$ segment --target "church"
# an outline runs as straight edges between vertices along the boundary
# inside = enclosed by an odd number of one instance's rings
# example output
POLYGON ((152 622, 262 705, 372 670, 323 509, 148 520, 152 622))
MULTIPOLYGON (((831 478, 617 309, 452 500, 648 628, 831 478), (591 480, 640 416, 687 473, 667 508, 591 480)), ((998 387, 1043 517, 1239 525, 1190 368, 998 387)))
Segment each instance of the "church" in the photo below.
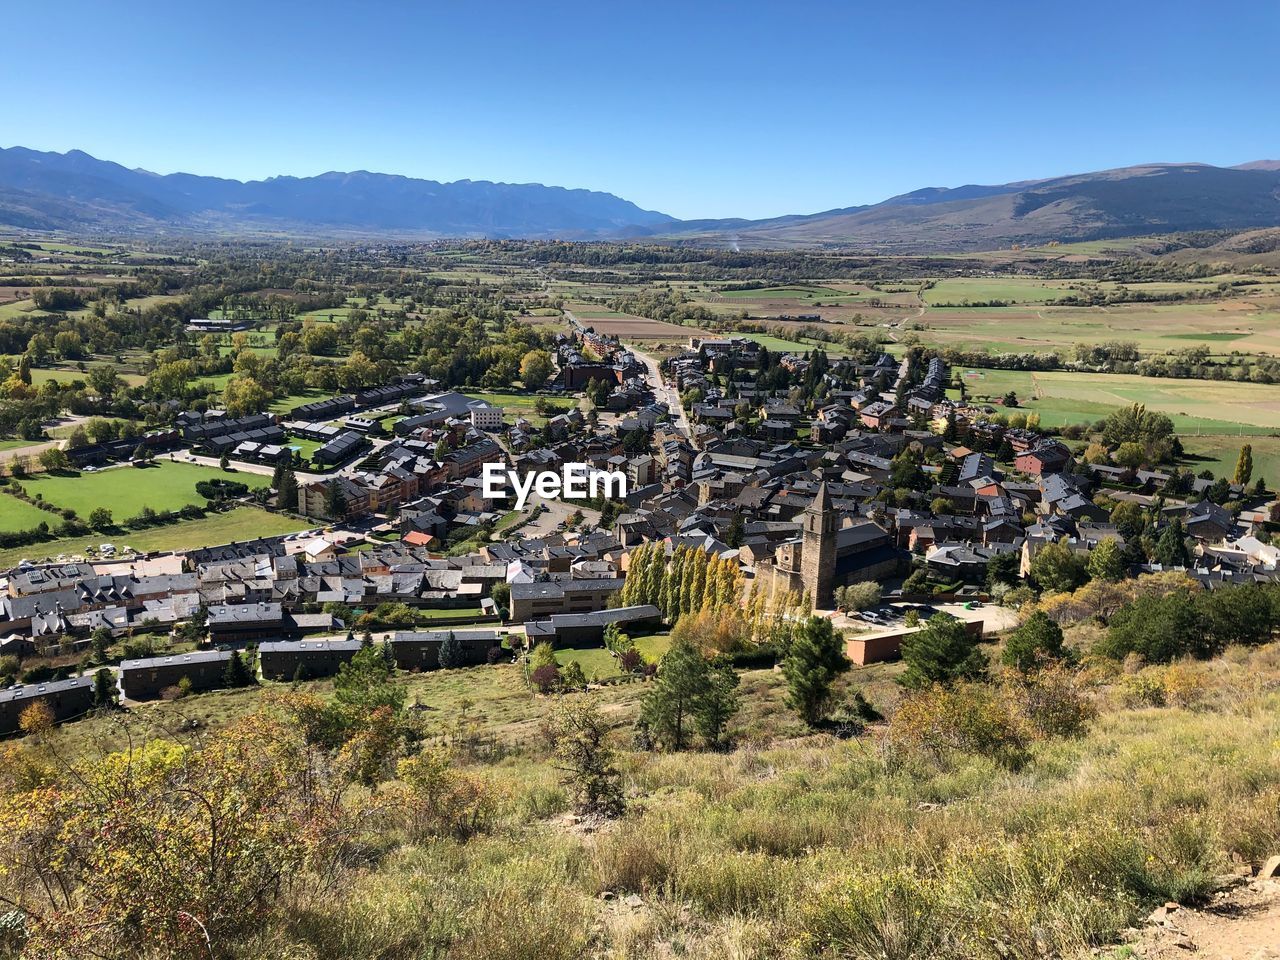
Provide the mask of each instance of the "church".
POLYGON ((890 534, 873 521, 859 518, 844 522, 826 482, 821 482, 813 500, 800 516, 802 528, 800 537, 779 544, 771 561, 765 560, 757 566, 756 577, 772 596, 795 590, 813 599, 815 609, 830 609, 834 607, 833 593, 836 588, 858 582, 881 580, 895 574, 906 557, 905 553, 896 547, 890 534))

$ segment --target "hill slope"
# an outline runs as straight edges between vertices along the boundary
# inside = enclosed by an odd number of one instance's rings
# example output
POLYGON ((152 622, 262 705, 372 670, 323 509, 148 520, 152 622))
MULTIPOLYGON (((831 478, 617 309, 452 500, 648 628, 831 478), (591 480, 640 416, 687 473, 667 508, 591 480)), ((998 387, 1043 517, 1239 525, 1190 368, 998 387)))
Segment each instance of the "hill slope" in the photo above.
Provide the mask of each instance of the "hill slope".
POLYGON ((506 184, 483 181, 438 182, 369 172, 328 173, 313 177, 283 177, 247 182, 182 174, 162 176, 97 159, 82 152, 44 153, 16 147, 0 150, 0 222, 29 229, 136 232, 140 233, 276 230, 404 235, 591 238, 662 227, 676 221, 606 193, 530 184, 506 184))
POLYGON ((1222 168, 1196 164, 1155 164, 1051 179, 994 186, 969 185, 953 189, 925 188, 874 205, 744 224, 740 221, 691 225, 683 237, 730 237, 757 245, 796 244, 844 244, 911 249, 987 249, 1011 244, 1102 239, 1145 234, 1217 229, 1243 230, 1280 225, 1280 172, 1266 165, 1243 168, 1222 168))

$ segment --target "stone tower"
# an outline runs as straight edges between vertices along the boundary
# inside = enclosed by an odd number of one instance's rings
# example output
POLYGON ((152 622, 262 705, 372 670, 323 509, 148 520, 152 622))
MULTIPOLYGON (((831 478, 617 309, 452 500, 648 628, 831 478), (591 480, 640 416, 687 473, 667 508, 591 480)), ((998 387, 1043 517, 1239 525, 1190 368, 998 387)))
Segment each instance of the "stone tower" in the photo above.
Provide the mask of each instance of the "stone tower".
POLYGON ((839 516, 834 507, 825 480, 819 486, 816 496, 804 513, 801 562, 801 576, 805 590, 813 599, 815 608, 830 609, 833 605, 832 593, 834 584, 839 516))

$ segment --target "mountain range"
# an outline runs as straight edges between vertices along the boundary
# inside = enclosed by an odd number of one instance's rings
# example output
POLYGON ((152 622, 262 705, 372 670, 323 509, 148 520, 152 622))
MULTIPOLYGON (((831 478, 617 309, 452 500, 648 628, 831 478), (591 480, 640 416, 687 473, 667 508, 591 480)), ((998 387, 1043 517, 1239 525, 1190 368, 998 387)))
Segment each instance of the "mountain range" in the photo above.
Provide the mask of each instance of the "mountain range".
POLYGON ((14 147, 0 150, 0 226, 75 234, 207 235, 288 233, 319 237, 464 237, 594 239, 628 238, 766 246, 826 245, 909 250, 989 249, 1017 242, 1029 244, 1204 230, 1241 230, 1280 226, 1280 161, 1261 160, 1230 168, 1198 164, 1151 164, 1034 181, 917 190, 874 204, 761 220, 731 219, 682 221, 604 192, 469 180, 447 183, 362 171, 305 177, 283 176, 248 182, 186 174, 160 175, 101 160, 76 150, 60 154, 14 147))

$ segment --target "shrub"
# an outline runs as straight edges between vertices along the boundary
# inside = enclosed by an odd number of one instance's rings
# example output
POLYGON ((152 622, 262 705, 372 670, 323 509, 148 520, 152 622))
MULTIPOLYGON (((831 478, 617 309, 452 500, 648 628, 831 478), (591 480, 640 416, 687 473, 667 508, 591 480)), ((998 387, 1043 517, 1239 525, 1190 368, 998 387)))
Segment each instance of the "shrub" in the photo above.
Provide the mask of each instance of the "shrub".
POLYGON ((905 867, 890 871, 862 873, 832 884, 822 891, 806 907, 802 917, 803 933, 799 944, 803 956, 854 958, 861 960, 906 960, 941 955, 950 940, 950 929, 957 922, 944 904, 940 881, 905 867))
POLYGON ((922 751, 936 759, 942 759, 952 751, 987 756, 1009 767, 1020 767, 1027 757, 1027 737, 1018 718, 1005 700, 984 684, 960 683, 952 687, 935 686, 918 692, 905 699, 890 723, 890 740, 894 745, 922 751))
POLYGON ((443 749, 425 750, 416 756, 399 760, 395 770, 400 789, 396 796, 411 837, 416 840, 443 835, 460 841, 489 830, 495 821, 500 805, 498 794, 488 782, 480 777, 456 770, 443 749))
POLYGON ((1089 696, 1082 675, 1060 665, 1054 665, 1031 674, 1017 675, 1004 685, 1004 693, 1016 710, 1024 719, 1035 736, 1041 738, 1081 736, 1098 712, 1089 696))
POLYGON ((1135 708, 1154 706, 1164 706, 1166 702, 1164 688, 1161 678, 1155 671, 1124 675, 1117 686, 1122 702, 1126 707, 1135 708))
POLYGON ((1061 659, 1064 655, 1062 629, 1042 611, 1036 611, 1008 637, 1002 653, 1003 665, 1025 672, 1029 671, 1046 662, 1061 659))
POLYGON ((1165 669, 1160 680, 1165 702, 1170 706, 1182 708, 1192 708, 1200 704, 1208 691, 1209 685, 1208 678, 1203 668, 1193 663, 1175 663, 1165 669))
POLYGON ((547 732, 552 743, 557 765, 564 775, 563 783, 572 793, 579 812, 614 818, 622 813, 624 806, 621 776, 616 767, 614 751, 608 742, 608 731, 594 700, 587 695, 573 695, 561 699, 548 721, 547 732))
POLYGON ((560 669, 556 664, 539 666, 530 673, 530 680, 533 686, 542 694, 547 694, 558 688, 560 684, 560 669))

